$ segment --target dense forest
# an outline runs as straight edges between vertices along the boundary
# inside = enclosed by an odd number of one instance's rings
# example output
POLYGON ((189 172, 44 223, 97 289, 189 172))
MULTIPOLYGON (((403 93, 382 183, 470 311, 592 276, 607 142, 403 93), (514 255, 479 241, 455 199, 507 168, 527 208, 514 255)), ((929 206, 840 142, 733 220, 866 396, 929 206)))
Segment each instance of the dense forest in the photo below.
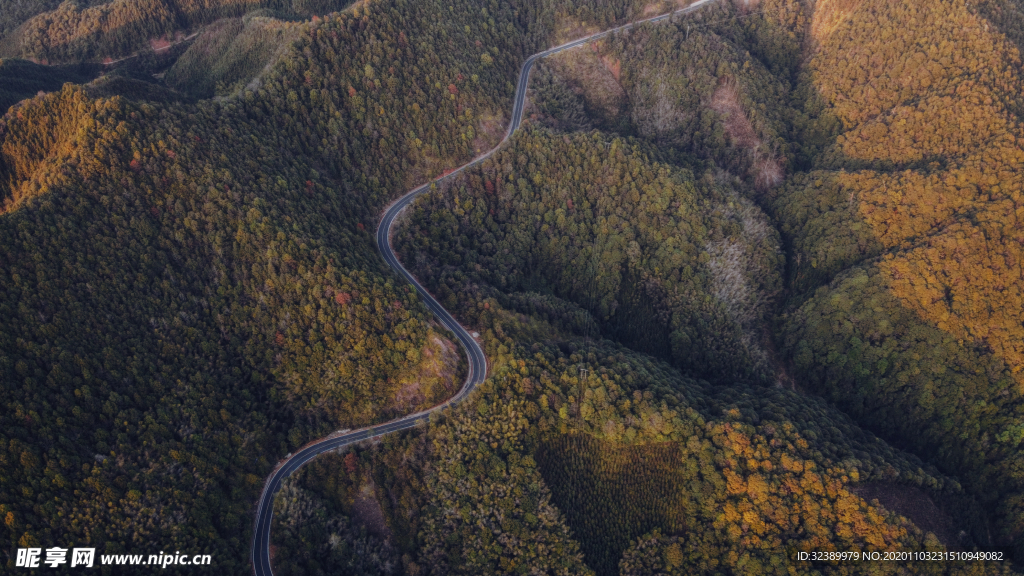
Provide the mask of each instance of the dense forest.
MULTIPOLYGON (((679 22, 647 26, 594 43, 593 49, 563 52, 547 62, 556 82, 576 96, 583 113, 600 129, 642 139, 654 145, 664 160, 705 169, 712 166, 740 177, 759 192, 778 184, 788 168, 789 133, 788 118, 789 91, 786 76, 772 70, 789 65, 785 51, 757 35, 772 38, 763 19, 756 21, 727 6, 712 5, 679 22)), ((567 113, 559 109, 549 110, 548 100, 560 101, 541 85, 540 113, 559 119, 567 113)), ((771 10, 773 3, 764 2, 763 10, 771 10)))
MULTIPOLYGON (((687 378, 665 363, 616 344, 557 329, 542 318, 504 309, 495 298, 471 298, 476 304, 462 314, 471 327, 486 330, 487 354, 494 366, 492 378, 473 399, 422 429, 322 458, 298 473, 278 496, 273 537, 280 555, 277 565, 282 574, 575 574, 812 573, 814 566, 792 562, 786 552, 819 549, 941 549, 943 543, 895 511, 858 496, 858 486, 882 483, 893 494, 929 493, 937 502, 971 504, 958 483, 861 429, 825 402, 774 387, 722 386, 687 378)), ((914 563, 879 567, 880 573, 1006 573, 1006 565, 914 563)), ((836 574, 863 573, 863 565, 821 566, 836 574)))
POLYGON ((165 74, 164 81, 170 87, 199 98, 231 95, 248 86, 250 82, 259 77, 267 65, 284 52, 304 27, 298 23, 288 22, 254 13, 243 18, 223 19, 207 27, 165 74))
POLYGON ((667 359, 688 372, 713 381, 769 382, 773 375, 760 336, 773 295, 781 289, 781 258, 777 237, 761 211, 709 173, 698 181, 692 173, 650 163, 636 145, 595 132, 588 135, 559 136, 542 132, 527 132, 478 168, 418 202, 410 219, 410 230, 396 242, 403 259, 451 309, 459 310, 463 299, 457 297, 478 283, 514 297, 520 293, 550 294, 572 302, 592 314, 605 333, 637 350, 667 359))
MULTIPOLYGON (((525 132, 493 159, 420 200, 397 242, 405 260, 443 302, 487 337, 489 358, 522 357, 505 373, 495 361, 492 395, 421 434, 325 462, 303 473, 278 504, 284 509, 298 502, 332 502, 333 522, 390 528, 356 538, 322 523, 319 535, 279 525, 283 547, 310 551, 303 557, 289 556, 280 566, 298 573, 355 565, 354 555, 326 559, 315 551, 330 540, 334 551, 382 546, 380 573, 505 573, 534 570, 564 573, 636 574, 714 572, 770 573, 791 568, 777 551, 782 542, 813 541, 815 547, 849 546, 843 535, 868 538, 867 545, 940 547, 940 539, 878 512, 849 516, 869 486, 881 484, 907 500, 914 489, 928 491, 964 524, 962 534, 992 545, 985 517, 959 487, 937 496, 948 485, 915 464, 889 464, 880 476, 819 463, 824 485, 849 486, 827 505, 805 481, 786 485, 785 476, 795 468, 782 440, 811 421, 820 426, 793 442, 824 456, 854 450, 860 463, 871 460, 862 432, 831 408, 809 409, 807 397, 728 382, 751 358, 735 340, 718 351, 733 363, 725 370, 697 364, 714 354, 714 338, 751 333, 752 324, 707 330, 707 323, 680 324, 699 333, 706 352, 659 350, 653 342, 667 342, 681 305, 658 287, 680 290, 690 305, 702 295, 723 320, 734 292, 716 291, 716 243, 735 242, 729 287, 746 286, 744 305, 731 308, 758 320, 779 286, 771 273, 782 268, 762 214, 740 194, 762 201, 775 196, 759 162, 775 152, 773 173, 797 167, 816 152, 780 141, 789 135, 792 111, 757 116, 759 92, 784 103, 792 87, 766 73, 793 65, 783 57, 752 59, 741 43, 774 32, 768 24, 747 24, 686 44, 708 71, 689 98, 710 108, 702 131, 686 117, 687 105, 664 95, 681 93, 670 70, 652 72, 623 92, 625 104, 644 94, 669 100, 652 126, 680 121, 672 130, 646 130, 641 108, 614 124, 589 101, 606 96, 577 89, 579 63, 560 63, 538 70, 533 120, 549 129, 525 132), (578 337, 600 332, 631 347, 663 357, 692 374, 710 373, 715 385, 690 380, 627 349, 578 337), (556 536, 545 506, 533 507, 539 493, 541 503, 554 503, 579 547, 556 536), (559 551, 566 564, 554 565, 514 546, 522 541, 559 551), (713 439, 716 420, 728 431, 750 430, 739 445, 713 439), (695 414, 710 414, 702 423, 709 437, 707 460, 700 459, 701 426, 688 427, 695 414), (597 125, 640 137, 626 140, 599 133, 571 134, 597 125), (414 512, 433 503, 448 514, 445 525, 414 512), (502 487, 508 469, 527 479, 522 491, 502 487), (615 314, 622 313, 644 336, 616 331, 615 314), (491 532, 464 531, 439 546, 435 536, 482 524, 491 532), (649 162, 650 157, 681 159, 691 172, 649 162), (632 406, 664 398, 663 411, 631 412, 632 406), (452 464, 450 442, 477 444, 452 464), (368 493, 378 495, 379 516, 366 510, 368 493), (769 456, 766 464, 742 455, 747 452, 769 456), (502 506, 508 494, 519 495, 515 507, 502 506), (720 493, 713 488, 715 470, 722 474, 720 493), (749 467, 729 465, 733 453, 749 467), (744 494, 745 502, 730 503, 730 494, 744 494), (491 489, 476 495, 485 476, 491 489), (555 333, 548 323, 578 334, 555 333), (645 423, 658 431, 645 437, 645 423), (409 533, 421 535, 410 547, 409 533)), ((667 32, 648 31, 647 51, 663 50, 685 32, 685 24, 667 32)), ((617 64, 598 52, 595 60, 612 76, 617 64)), ((905 458, 872 437, 884 458, 905 458)), ((913 565, 901 569, 955 571, 959 568, 913 565)), ((838 566, 835 572, 858 572, 862 567, 838 566)), ((611 54, 630 44, 605 46, 611 54)), ((994 568, 976 565, 960 569, 983 571, 994 568)))
POLYGON ((0 39, 6 38, 10 34, 21 24, 35 15, 54 9, 60 4, 60 0, 0 0, 0 39))
POLYGON ((74 86, 28 100, 2 120, 0 247, 2 424, 0 498, 9 546, 4 546, 5 565, 18 545, 90 542, 105 550, 149 550, 154 546, 213 551, 225 571, 244 571, 251 522, 250 507, 274 458, 333 429, 383 421, 449 397, 461 380, 452 344, 437 330, 409 287, 397 283, 377 255, 372 236, 378 208, 412 182, 464 159, 495 136, 473 133, 487 119, 499 126, 521 58, 546 40, 562 12, 542 4, 513 7, 394 2, 372 12, 355 9, 307 24, 258 89, 229 101, 160 105, 97 96, 74 86), (442 10, 453 15, 443 23, 428 15, 442 10))
POLYGON ((763 207, 780 230, 787 250, 786 299, 777 320, 776 340, 794 383, 828 398, 879 434, 962 477, 995 518, 1000 543, 1020 542, 1022 510, 1022 351, 1021 198, 1021 36, 1024 25, 1020 4, 1011 1, 930 3, 818 2, 812 6, 779 0, 759 2, 757 11, 736 10, 732 23, 712 9, 678 24, 646 28, 555 59, 538 86, 539 113, 556 118, 545 123, 556 130, 598 127, 642 138, 673 163, 726 169, 744 181, 737 189, 763 207))
POLYGON ((307 22, 256 90, 227 101, 152 103, 102 97, 72 85, 21 103, 0 122, 0 291, 0 431, 0 514, 5 522, 4 563, 13 562, 16 546, 92 543, 104 550, 156 551, 156 547, 213 552, 224 571, 245 571, 252 504, 275 458, 332 430, 383 421, 435 403, 451 394, 461 380, 454 348, 407 286, 397 282, 376 253, 372 233, 380 207, 411 183, 451 166, 494 142, 513 90, 512 83, 524 55, 543 45, 561 19, 593 19, 598 27, 625 16, 628 7, 608 5, 567 12, 551 4, 500 5, 408 3, 398 0, 307 22), (451 16, 443 22, 429 16, 443 11, 451 16))
MULTIPOLYGON (((717 3, 691 15, 614 36, 546 60, 534 71, 525 129, 486 162, 436 187, 408 210, 394 241, 403 261, 459 320, 481 333, 491 378, 470 400, 418 429, 319 459, 290 479, 276 501, 274 569, 283 574, 523 574, 863 573, 863 564, 794 564, 788 552, 820 549, 925 550, 1010 546, 1024 559, 1024 455, 1021 149, 1023 12, 1018 1, 761 0, 717 3)), ((7 537, 0 561, 12 566, 16 547, 94 545, 107 552, 147 553, 172 548, 213 554, 220 571, 246 573, 253 504, 276 459, 331 431, 385 421, 449 398, 465 375, 457 348, 409 288, 379 259, 372 235, 382 208, 398 195, 496 145, 503 133, 523 57, 567 38, 668 9, 673 3, 605 0, 574 5, 556 0, 375 0, 354 4, 320 1, 50 3, 0 0, 0 53, 64 66, 0 59, 0 149, 0 502, 7 537), (100 70, 100 60, 156 51, 182 40, 159 70, 100 70)), ((1009 563, 911 563, 874 566, 883 573, 1010 573, 1009 563)))
POLYGON ((112 0, 108 2, 63 2, 48 11, 43 2, 37 6, 42 9, 23 22, 19 22, 18 13, 11 13, 0 29, 0 55, 54 63, 67 63, 122 58, 146 49, 163 49, 169 42, 180 41, 186 33, 222 18, 240 17, 255 10, 263 10, 287 19, 303 19, 315 15, 325 15, 341 9, 348 4, 348 0, 249 0, 235 1, 211 0, 112 0))
POLYGON ((21 101, 35 96, 39 93, 58 91, 66 83, 83 84, 93 79, 98 71, 98 67, 89 65, 59 66, 48 67, 35 64, 24 60, 0 59, 0 110, 5 112, 12 106, 21 101))
POLYGON ((806 130, 833 134, 832 141, 811 158, 810 168, 776 190, 769 206, 793 250, 789 277, 793 300, 781 319, 783 349, 808 388, 821 393, 878 432, 960 476, 996 515, 1000 540, 1019 542, 1024 529, 1023 370, 1024 366, 1024 278, 1021 274, 1024 205, 1021 198, 1024 151, 1021 147, 1022 76, 1019 46, 1011 40, 1021 37, 1019 6, 1006 2, 970 3, 949 1, 920 4, 865 1, 814 14, 808 31, 815 48, 797 88, 806 103, 806 130), (993 24, 983 16, 1002 14, 993 24), (1007 37, 996 31, 1008 25, 1007 37))

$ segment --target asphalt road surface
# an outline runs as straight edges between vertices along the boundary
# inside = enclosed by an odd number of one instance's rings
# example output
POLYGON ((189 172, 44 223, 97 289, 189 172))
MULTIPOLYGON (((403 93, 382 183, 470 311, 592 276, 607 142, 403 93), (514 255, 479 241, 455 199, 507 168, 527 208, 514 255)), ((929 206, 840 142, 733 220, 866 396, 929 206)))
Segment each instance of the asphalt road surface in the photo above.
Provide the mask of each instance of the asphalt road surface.
POLYGON ((376 238, 379 251, 390 267, 414 286, 421 298, 441 323, 456 335, 467 355, 469 366, 468 378, 461 390, 447 401, 433 408, 382 424, 319 440, 290 455, 278 465, 266 482, 257 506, 255 528, 251 552, 254 573, 258 576, 272 576, 270 553, 270 530, 272 522, 274 496, 279 489, 283 480, 320 454, 371 438, 411 428, 428 419, 430 414, 462 401, 486 378, 487 362, 481 347, 472 337, 423 287, 402 265, 394 253, 390 241, 392 228, 398 215, 420 195, 429 192, 432 183, 440 183, 483 161, 506 143, 520 126, 525 106, 529 75, 536 60, 642 24, 662 21, 679 14, 687 13, 715 0, 700 0, 685 8, 663 15, 631 23, 569 42, 531 56, 524 62, 518 79, 510 125, 503 140, 492 150, 447 174, 412 190, 388 207, 378 228, 376 238))

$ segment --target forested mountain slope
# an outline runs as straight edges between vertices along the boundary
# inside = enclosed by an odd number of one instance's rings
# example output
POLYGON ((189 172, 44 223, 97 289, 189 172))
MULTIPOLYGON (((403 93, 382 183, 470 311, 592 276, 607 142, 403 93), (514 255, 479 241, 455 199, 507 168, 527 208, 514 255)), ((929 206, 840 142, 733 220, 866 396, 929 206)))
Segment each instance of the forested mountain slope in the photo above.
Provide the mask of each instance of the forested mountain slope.
MULTIPOLYGON (((474 398, 424 430, 387 438, 382 444, 324 457, 300 472, 278 496, 274 543, 281 552, 275 571, 284 574, 504 574, 540 572, 554 574, 816 574, 814 565, 792 562, 787 554, 798 549, 939 549, 939 542, 903 517, 857 496, 858 486, 880 483, 908 492, 924 490, 949 503, 963 495, 958 485, 864 431, 822 401, 776 388, 713 385, 684 377, 666 364, 614 344, 555 329, 539 317, 503 309, 496 299, 471 297, 462 317, 485 334, 494 375, 474 398)), ((878 573, 953 574, 1009 573, 1003 564, 916 563, 879 565, 878 573)), ((863 565, 827 566, 828 574, 863 573, 863 565)))
MULTIPOLYGON (((493 377, 469 402, 423 429, 314 464, 282 492, 273 535, 280 573, 587 574, 861 572, 864 565, 792 566, 785 552, 795 549, 921 550, 1021 542, 1022 485, 1020 145, 1022 19, 1015 1, 762 0, 730 3, 582 48, 539 67, 527 128, 496 156, 418 201, 395 240, 404 261, 461 321, 482 333, 493 377), (925 511, 899 507, 902 498, 938 501, 925 511)), ((17 547, 79 544, 143 554, 171 548, 214 553, 220 571, 246 573, 252 505, 275 459, 330 431, 388 420, 447 398, 460 380, 456 351, 409 289, 383 266, 370 236, 381 210, 397 194, 492 147, 502 135, 522 58, 557 41, 667 8, 662 2, 376 0, 325 17, 287 23, 281 18, 333 9, 323 4, 68 3, 23 25, 2 49, 39 59, 76 61, 133 53, 151 40, 230 16, 204 32, 165 78, 201 102, 142 103, 71 86, 24 101, 0 120, 0 512, 5 522, 8 566, 17 547)), ((1008 564, 878 564, 881 572, 1001 573, 1008 564)))
POLYGON ((165 43, 220 18, 239 17, 256 9, 265 9, 281 16, 305 19, 313 15, 324 15, 340 10, 350 3, 346 0, 247 0, 235 1, 213 0, 113 0, 106 2, 65 2, 51 5, 46 2, 36 2, 36 7, 30 10, 28 1, 23 11, 5 12, 6 18, 0 31, 0 55, 56 63, 82 62, 88 60, 117 59, 141 50, 158 48, 165 43))
POLYGON ((1019 49, 1011 40, 1021 34, 1013 3, 987 3, 982 11, 963 2, 895 3, 866 0, 862 2, 819 2, 811 19, 807 41, 813 52, 799 84, 811 123, 834 131, 833 141, 812 159, 813 169, 792 178, 771 204, 794 255, 789 277, 795 300, 782 322, 784 348, 809 386, 879 431, 959 475, 998 517, 1001 540, 1018 539, 1024 529, 1024 450, 1024 398, 1024 311, 1022 170, 1022 75, 1019 49), (983 15, 1001 11, 1014 32, 1007 39, 983 15))
POLYGON ((8 108, 18 102, 36 95, 40 92, 50 92, 59 90, 64 84, 69 82, 81 84, 89 81, 96 73, 99 66, 81 65, 62 67, 46 67, 22 60, 0 59, 0 111, 6 112, 8 108))
POLYGON ((459 381, 451 350, 409 288, 396 282, 376 253, 371 234, 380 207, 409 184, 462 161, 496 136, 476 133, 500 124, 522 57, 547 42, 556 21, 568 18, 604 26, 629 12, 625 5, 588 6, 578 12, 541 2, 513 6, 394 1, 304 24, 296 43, 255 91, 222 103, 152 105, 92 97, 74 86, 28 101, 2 119, 0 165, 0 291, 0 435, 0 502, 7 540, 5 564, 18 546, 91 543, 103 550, 159 551, 154 547, 213 552, 225 571, 245 571, 251 505, 272 462, 293 448, 332 430, 385 420, 437 402, 459 381))
POLYGON ((999 543, 1017 542, 1022 529, 1022 388, 1024 310, 1021 253, 1022 78, 1019 48, 1023 21, 1019 3, 821 1, 813 4, 768 0, 738 10, 725 5, 678 24, 641 30, 551 63, 555 75, 543 92, 564 94, 558 110, 538 109, 557 117, 575 106, 591 123, 648 140, 675 163, 711 163, 744 178, 739 190, 764 206, 782 233, 789 256, 786 283, 789 301, 779 318, 777 340, 797 384, 823 394, 876 431, 961 476, 997 519, 999 543))
POLYGON ((258 81, 263 71, 285 51, 305 27, 301 24, 258 15, 247 15, 242 18, 222 19, 207 27, 165 74, 164 80, 167 85, 198 98, 232 95, 258 81))
POLYGON ((714 381, 771 382, 772 373, 760 340, 749 333, 761 330, 773 296, 781 287, 781 257, 776 236, 762 213, 725 184, 716 183, 710 174, 697 181, 691 173, 650 163, 636 145, 598 133, 560 137, 542 132, 529 132, 451 186, 435 192, 417 204, 408 232, 397 243, 403 259, 447 305, 457 310, 464 304, 455 294, 465 294, 477 283, 486 295, 496 290, 527 301, 550 294, 572 301, 595 316, 603 332, 634 348, 667 359, 689 372, 714 381))
MULTIPOLYGON (((788 169, 789 133, 789 79, 799 47, 790 30, 801 26, 803 19, 796 3, 782 0, 760 2, 760 12, 746 12, 727 2, 710 5, 680 21, 639 28, 594 44, 593 49, 567 52, 550 59, 549 66, 557 78, 579 97, 585 114, 594 120, 597 127, 648 140, 672 163, 706 166, 708 162, 741 178, 760 191, 779 183, 788 169)), ((561 111, 539 110, 559 116, 561 111)))
POLYGON ((56 0, 0 0, 0 39, 7 37, 22 23, 36 15, 55 8, 61 3, 56 0))
MULTIPOLYGON (((560 56, 541 77, 538 111, 556 117, 548 125, 563 131, 598 125, 639 136, 671 152, 668 157, 700 167, 709 161, 744 178, 740 189, 766 206, 778 220, 794 257, 789 269, 790 307, 781 315, 781 343, 799 384, 820 392, 881 433, 964 478, 970 491, 983 500, 994 522, 994 543, 1019 542, 1022 494, 1020 381, 1021 301, 1019 169, 1020 58, 1015 44, 1018 7, 1010 2, 971 7, 953 2, 924 7, 911 4, 762 2, 762 14, 733 25, 685 23, 635 31, 587 51, 560 56), (796 172, 782 188, 770 189, 785 172, 796 172), (827 289, 816 289, 838 273, 840 278, 827 289), (800 67, 801 51, 814 56, 800 67)), ((515 264, 506 268, 544 277, 539 288, 586 303, 572 292, 580 279, 579 239, 571 210, 560 206, 573 184, 568 176, 535 177, 544 161, 519 153, 516 186, 485 174, 465 190, 437 196, 425 213, 435 213, 406 257, 427 269, 450 269, 449 288, 475 282, 517 291, 523 281, 500 276, 503 259, 515 264), (524 209, 528 217, 497 234, 502 206, 524 209), (436 250, 429 245, 446 228, 457 231, 436 250), (523 196, 525 185, 543 188, 547 181, 549 191, 523 196), (566 277, 551 281, 547 262, 566 277)), ((644 222, 631 205, 617 207, 629 222, 644 222)), ((643 314, 632 314, 633 323, 656 335, 643 314)), ((741 365, 742 347, 732 347, 734 366, 741 365)), ((600 269, 616 271, 613 256, 600 269)), ((610 195, 627 203, 628 193, 610 195)), ((526 149, 559 148, 552 143, 526 149)))

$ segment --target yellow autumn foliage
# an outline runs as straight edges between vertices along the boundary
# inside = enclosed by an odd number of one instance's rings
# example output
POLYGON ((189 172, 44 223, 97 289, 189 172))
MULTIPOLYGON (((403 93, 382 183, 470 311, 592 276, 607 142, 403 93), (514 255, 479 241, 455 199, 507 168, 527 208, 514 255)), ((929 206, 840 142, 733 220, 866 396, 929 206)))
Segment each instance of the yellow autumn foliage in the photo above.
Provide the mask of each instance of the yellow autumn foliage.
POLYGON ((1016 28, 1004 2, 947 0, 924 2, 822 0, 816 4, 810 32, 812 53, 802 77, 802 88, 822 101, 819 123, 838 122, 834 140, 815 160, 814 170, 795 176, 774 203, 784 232, 790 236, 794 254, 793 287, 807 295, 787 318, 786 339, 789 352, 811 388, 819 390, 877 430, 916 447, 919 453, 958 472, 995 515, 999 539, 1007 544, 1024 534, 1024 453, 1024 223, 1024 122, 1024 82, 1016 28))

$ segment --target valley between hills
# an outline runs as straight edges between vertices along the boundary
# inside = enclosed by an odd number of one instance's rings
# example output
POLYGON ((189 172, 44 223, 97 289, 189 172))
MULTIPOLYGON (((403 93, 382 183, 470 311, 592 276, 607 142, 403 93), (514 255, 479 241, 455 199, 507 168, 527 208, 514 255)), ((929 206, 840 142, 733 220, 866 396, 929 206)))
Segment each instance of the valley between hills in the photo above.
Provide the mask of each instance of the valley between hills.
POLYGON ((1017 573, 1024 558, 1024 313, 1022 133, 1024 9, 1018 1, 721 0, 690 6, 674 2, 518 0, 484 2, 283 0, 53 3, 0 2, 0 175, 0 510, 8 540, 0 561, 15 570, 18 549, 87 546, 107 554, 147 554, 170 549, 210 554, 217 572, 271 574, 707 574, 1017 573), (799 551, 955 553, 944 561, 800 561, 799 551))

